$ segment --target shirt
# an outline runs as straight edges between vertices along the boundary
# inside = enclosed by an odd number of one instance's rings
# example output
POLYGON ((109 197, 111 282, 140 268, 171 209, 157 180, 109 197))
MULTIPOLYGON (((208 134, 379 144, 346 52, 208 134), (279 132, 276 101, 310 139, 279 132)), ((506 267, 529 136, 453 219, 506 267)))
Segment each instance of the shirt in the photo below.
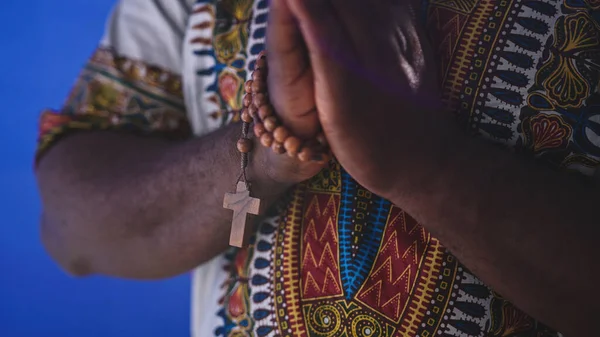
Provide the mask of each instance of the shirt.
MULTIPOLYGON (((552 336, 561 335, 530 317, 481 282, 418 222, 400 208, 362 187, 333 160, 327 168, 311 179, 297 186, 270 210, 246 249, 231 249, 193 271, 192 312, 192 332, 194 336, 552 336)), ((590 177, 600 167, 600 99, 599 90, 600 2, 592 0, 480 0, 424 0, 419 11, 434 49, 445 104, 459 116, 460 126, 483 139, 504 146, 519 154, 534 157, 554 168, 590 177)), ((41 118, 38 156, 69 132, 85 130, 116 130, 183 139, 198 137, 239 119, 244 85, 260 51, 265 48, 268 0, 120 0, 108 22, 104 38, 84 69, 60 111, 45 111, 41 118)))

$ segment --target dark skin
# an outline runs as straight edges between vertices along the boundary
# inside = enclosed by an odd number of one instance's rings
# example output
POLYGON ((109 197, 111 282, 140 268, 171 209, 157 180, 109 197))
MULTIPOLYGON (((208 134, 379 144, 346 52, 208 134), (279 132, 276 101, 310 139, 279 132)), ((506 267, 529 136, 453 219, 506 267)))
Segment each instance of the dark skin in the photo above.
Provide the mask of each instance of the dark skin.
MULTIPOLYGON (((396 204, 418 220, 482 280, 526 312, 569 336, 595 336, 594 319, 600 299, 594 284, 600 273, 595 266, 599 256, 594 246, 598 232, 596 208, 600 203, 599 189, 461 134, 450 114, 440 108, 428 47, 408 4, 372 0, 369 7, 356 0, 272 0, 268 34, 269 82, 273 101, 284 122, 298 135, 312 136, 321 124, 337 159, 359 183, 396 204)), ((238 173, 238 155, 232 150, 240 130, 235 125, 209 135, 182 143, 103 132, 73 135, 61 141, 42 158, 37 172, 45 211, 42 223, 42 237, 51 254, 68 270, 76 274, 95 273, 134 278, 157 278, 180 274, 222 252, 226 248, 231 212, 221 209, 223 193, 231 191, 238 173)), ((309 165, 296 169, 297 162, 261 148, 254 153, 251 168, 257 196, 272 200, 295 183, 313 176, 321 167, 309 165)))
MULTIPOLYGON (((466 136, 440 104, 427 42, 408 2, 373 1, 367 6, 356 0, 283 0, 272 2, 269 49, 285 41, 287 48, 309 56, 309 70, 291 61, 285 67, 303 69, 306 100, 315 102, 317 115, 337 160, 360 184, 404 209, 418 220, 483 281, 529 314, 550 326, 570 336, 597 336, 594 319, 600 299, 594 281, 600 277, 597 262, 600 257, 596 245, 600 224, 597 213, 600 202, 600 191, 592 182, 585 183, 466 136), (284 26, 287 36, 274 32, 284 26)), ((306 123, 315 123, 313 115, 306 123)))
MULTIPOLYGON (((41 221, 42 240, 50 255, 70 274, 81 276, 95 274, 138 279, 152 279, 168 277, 184 273, 220 254, 227 249, 233 212, 222 208, 224 193, 235 191, 235 183, 240 173, 240 158, 235 145, 241 133, 241 125, 231 125, 199 138, 181 142, 106 131, 78 133, 65 137, 41 156, 36 170, 37 178, 44 209, 41 221)), ((318 122, 316 114, 310 112, 315 106, 312 100, 303 101, 307 88, 311 90, 312 77, 306 56, 283 48, 273 48, 271 54, 285 63, 272 62, 269 81, 275 81, 282 90, 273 101, 283 119, 298 136, 310 137, 317 133, 318 122), (304 62, 301 81, 296 68, 286 66, 290 62, 304 62)), ((250 157, 248 177, 252 184, 252 195, 262 199, 262 203, 268 205, 278 200, 288 188, 317 174, 325 166, 314 163, 302 163, 285 155, 281 156, 257 145, 250 157)), ((256 222, 255 218, 250 220, 249 227, 256 222)))
MULTIPOLYGON (((239 175, 239 155, 234 146, 240 134, 240 125, 231 125, 206 136, 183 142, 177 142, 119 133, 103 132, 76 133, 60 141, 41 158, 36 171, 44 210, 41 221, 41 233, 43 242, 51 256, 69 273, 80 276, 96 274, 139 279, 153 279, 174 276, 190 270, 224 251, 228 246, 232 212, 222 207, 224 194, 235 190, 235 182, 239 175)), ((254 152, 249 168, 249 178, 253 183, 252 193, 268 204, 277 200, 286 189, 318 172, 321 167, 315 164, 300 164, 286 156, 277 156, 271 151, 260 147, 254 152)))

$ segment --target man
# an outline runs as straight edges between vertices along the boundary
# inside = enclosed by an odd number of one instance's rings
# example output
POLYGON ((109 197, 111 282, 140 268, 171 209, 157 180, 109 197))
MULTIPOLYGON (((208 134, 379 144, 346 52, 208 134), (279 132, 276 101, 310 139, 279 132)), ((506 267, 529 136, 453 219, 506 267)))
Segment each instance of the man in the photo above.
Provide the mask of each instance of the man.
POLYGON ((49 252, 69 272, 76 275, 100 274, 141 279, 168 277, 194 269, 193 330, 195 336, 511 336, 596 335, 598 252, 597 248, 599 191, 590 178, 600 165, 600 136, 598 99, 600 27, 596 19, 600 5, 593 1, 445 1, 265 0, 153 0, 122 0, 115 9, 105 36, 61 111, 43 115, 37 171, 44 208, 42 235, 49 252), (226 249, 232 212, 221 208, 224 193, 232 191, 239 173, 239 157, 235 149, 244 83, 266 43, 268 52, 270 97, 280 117, 298 136, 311 137, 321 126, 336 158, 323 170, 315 164, 300 164, 256 144, 248 170, 254 195, 273 205, 261 221, 249 246, 242 249, 226 249), (464 126, 473 134, 513 149, 516 154, 464 133, 464 126))

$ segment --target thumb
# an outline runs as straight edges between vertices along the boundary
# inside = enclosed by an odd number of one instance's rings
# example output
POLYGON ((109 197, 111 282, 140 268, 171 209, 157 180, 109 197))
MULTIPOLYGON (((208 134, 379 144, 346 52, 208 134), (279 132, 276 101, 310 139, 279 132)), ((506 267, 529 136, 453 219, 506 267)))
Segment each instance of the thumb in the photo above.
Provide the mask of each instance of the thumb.
POLYGON ((319 123, 315 107, 313 74, 305 43, 296 19, 292 14, 285 0, 270 0, 269 22, 267 29, 267 38, 268 80, 270 97, 274 107, 282 121, 296 135, 304 138, 313 136, 317 131, 319 123))

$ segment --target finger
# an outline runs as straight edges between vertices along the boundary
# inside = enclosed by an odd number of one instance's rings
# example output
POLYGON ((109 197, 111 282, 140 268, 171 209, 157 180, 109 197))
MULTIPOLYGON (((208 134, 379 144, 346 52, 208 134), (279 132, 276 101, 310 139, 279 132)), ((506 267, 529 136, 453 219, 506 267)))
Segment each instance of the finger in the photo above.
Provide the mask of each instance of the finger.
POLYGON ((381 5, 380 0, 370 1, 367 6, 356 0, 288 0, 289 6, 293 13, 297 17, 311 57, 317 90, 317 96, 322 95, 331 97, 336 93, 318 89, 320 83, 332 83, 331 79, 322 78, 322 76, 336 76, 347 83, 351 81, 363 82, 380 87, 384 90, 390 91, 400 77, 396 73, 391 74, 396 68, 396 55, 391 40, 396 32, 393 28, 392 15, 389 10, 390 4, 381 5))
POLYGON ((290 10, 298 22, 300 30, 305 41, 313 72, 316 102, 318 110, 328 110, 327 106, 332 102, 342 99, 343 93, 340 86, 335 83, 343 83, 348 80, 349 69, 354 69, 358 67, 358 61, 353 44, 329 0, 286 0, 290 10))
POLYGON ((355 55, 354 47, 350 38, 346 31, 342 21, 332 4, 330 0, 286 0, 292 13, 297 20, 309 53, 312 65, 321 68, 337 64, 344 63, 345 59, 355 55))
POLYGON ((394 0, 374 0, 365 5, 363 1, 351 0, 330 0, 344 25, 355 47, 359 60, 359 64, 354 70, 361 79, 392 95, 404 96, 413 92, 419 85, 419 80, 422 76, 418 75, 423 58, 422 50, 418 44, 416 15, 411 2, 394 0))
POLYGON ((394 0, 378 0, 370 1, 366 7, 362 1, 352 0, 331 0, 348 30, 350 35, 353 40, 360 58, 365 66, 362 76, 376 83, 389 87, 402 78, 401 74, 397 74, 392 71, 400 61, 404 63, 403 59, 409 56, 404 47, 412 32, 410 29, 414 28, 413 11, 410 2, 394 0))
POLYGON ((371 0, 366 5, 364 1, 348 0, 330 0, 332 4, 347 32, 363 64, 373 66, 376 60, 372 59, 374 54, 379 54, 380 49, 380 41, 385 33, 381 26, 386 22, 386 18, 381 16, 381 14, 377 7, 380 0, 371 0))
POLYGON ((269 66, 269 75, 268 79, 273 104, 284 124, 290 127, 295 134, 301 137, 312 137, 317 130, 318 118, 315 108, 313 75, 305 44, 297 22, 287 5, 286 0, 273 0, 270 5, 269 22, 267 29, 267 54, 269 66))

